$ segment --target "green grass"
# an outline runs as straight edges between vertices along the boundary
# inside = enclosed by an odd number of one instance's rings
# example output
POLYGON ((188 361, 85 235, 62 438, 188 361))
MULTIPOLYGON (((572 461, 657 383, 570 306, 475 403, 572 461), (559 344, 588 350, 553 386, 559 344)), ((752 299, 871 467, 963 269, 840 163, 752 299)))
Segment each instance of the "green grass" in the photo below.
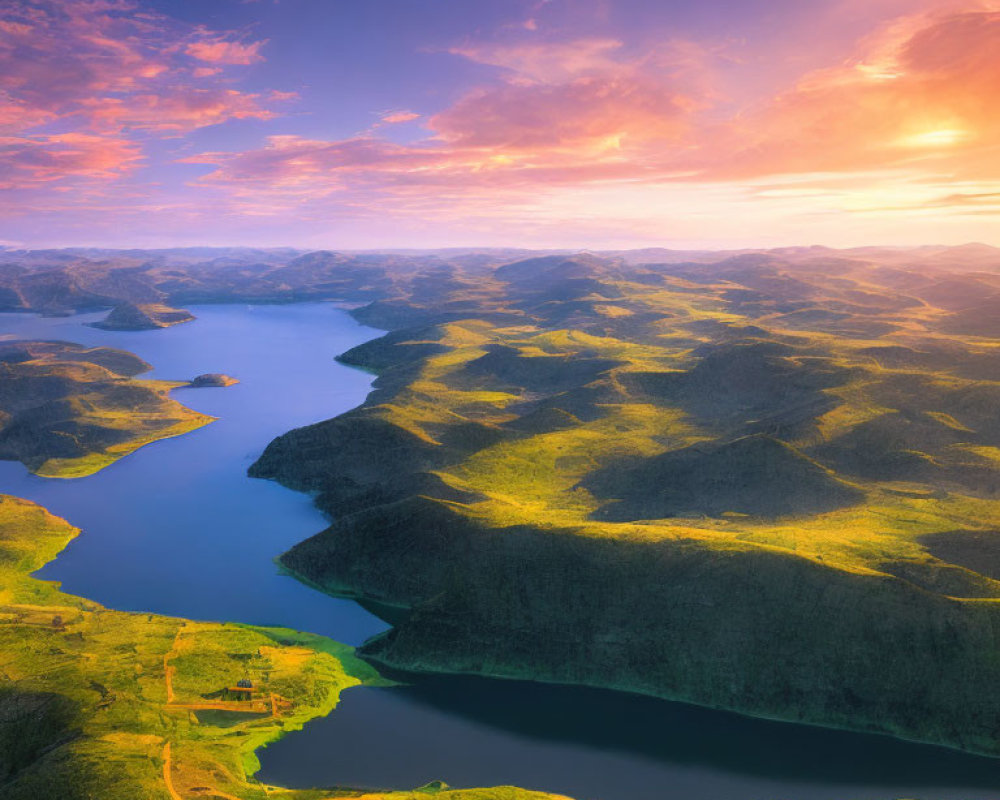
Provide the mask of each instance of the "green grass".
MULTIPOLYGON (((277 796, 291 800, 312 800, 333 796, 327 792, 282 790, 255 782, 256 750, 334 709, 343 690, 360 685, 390 685, 350 647, 319 636, 278 628, 199 622, 156 615, 119 612, 60 591, 57 584, 32 578, 30 574, 54 558, 79 531, 32 502, 0 495, 0 711, 5 719, 24 721, 0 728, 0 777, 0 791, 7 800, 69 800, 99 797, 103 800, 172 800, 163 776, 165 753, 170 752, 170 780, 179 797, 203 796, 207 786, 218 796, 254 800, 277 796), (241 714, 233 708, 208 708, 218 700, 211 696, 247 675, 263 695, 278 697, 278 717, 263 709, 241 714), (167 669, 171 672, 172 697, 168 698, 167 669)), ((540 800, 553 796, 503 788, 459 791, 437 790, 365 795, 370 798, 416 798, 431 792, 450 800, 540 800)))
MULTIPOLYGON (((31 471, 43 477, 58 478, 78 478, 94 474, 145 445, 164 439, 182 435, 209 424, 214 418, 191 410, 165 397, 164 408, 151 413, 110 411, 97 410, 74 420, 81 423, 97 425, 105 429, 120 432, 128 437, 126 441, 110 445, 103 449, 76 458, 48 458, 31 471)), ((147 381, 148 385, 156 382, 162 392, 183 384, 147 381)))
MULTIPOLYGON (((590 518, 601 502, 579 484, 588 474, 627 458, 647 458, 713 439, 717 434, 704 428, 683 409, 626 398, 599 406, 599 417, 568 428, 500 441, 436 471, 447 484, 484 495, 487 499, 462 510, 492 526, 532 524, 575 526, 589 535, 701 540, 707 548, 725 548, 727 541, 783 548, 800 556, 852 571, 871 573, 888 560, 929 558, 917 539, 923 535, 963 527, 986 529, 1000 524, 1000 501, 948 491, 944 496, 923 485, 845 478, 865 493, 865 503, 834 511, 771 521, 742 515, 651 520, 641 523, 599 523, 590 518)), ((446 429, 471 419, 495 425, 507 424, 525 412, 517 406, 532 398, 512 392, 479 388, 463 391, 445 383, 485 353, 485 342, 504 343, 531 357, 562 355, 615 358, 627 364, 612 374, 646 370, 682 370, 698 360, 683 352, 571 330, 540 331, 532 328, 491 328, 482 322, 440 325, 440 341, 449 351, 425 358, 419 376, 378 409, 384 420, 435 446, 446 429)), ((836 405, 815 419, 815 432, 791 440, 799 447, 830 441, 894 410, 880 402, 879 380, 899 371, 880 369, 827 392, 836 405)), ((826 335, 817 335, 815 345, 831 346, 836 363, 858 367, 850 355, 857 346, 826 335)), ((947 411, 928 410, 927 417, 958 433, 972 431, 947 411)), ((962 445, 971 454, 996 464, 997 447, 962 445)), ((944 384, 959 388, 975 382, 949 378, 944 384)), ((669 305, 705 319, 689 304, 669 305)), ((647 306, 663 294, 650 292, 642 301, 647 306)))
MULTIPOLYGON (((62 729, 82 734, 49 751, 65 734, 39 748, 35 758, 6 789, 8 797, 27 797, 40 786, 58 786, 65 767, 86 778, 83 785, 101 787, 101 797, 166 797, 160 772, 162 750, 169 741, 173 748, 173 781, 178 790, 201 781, 242 798, 265 797, 263 790, 248 777, 256 763, 253 750, 313 718, 330 712, 343 689, 360 684, 330 652, 276 644, 277 631, 113 611, 59 591, 56 585, 29 577, 28 573, 52 558, 78 531, 29 502, 5 497, 0 502, 0 543, 6 556, 0 575, 0 643, 5 687, 16 695, 50 694, 63 698, 72 710, 62 729), (261 650, 273 654, 267 689, 288 695, 293 703, 279 718, 249 718, 238 726, 242 735, 232 738, 233 724, 217 728, 179 704, 205 702, 201 695, 235 682, 243 673, 231 654, 261 650), (165 664, 173 668, 174 701, 168 703, 165 664)), ((67 796, 79 796, 66 786, 67 796)))
POLYGON ((150 367, 132 354, 108 348, 89 348, 67 343, 15 342, 4 346, 21 350, 28 358, 12 363, 3 363, 0 377, 5 384, 0 400, 3 424, 0 428, 0 458, 20 460, 32 471, 45 477, 72 478, 90 475, 153 441, 186 433, 211 422, 213 418, 187 408, 170 397, 170 391, 184 383, 137 379, 133 376, 150 367))
MULTIPOLYGON (((928 551, 926 536, 956 531, 1000 531, 1000 383, 990 365, 997 344, 949 333, 941 327, 942 313, 908 300, 862 263, 819 266, 792 276, 773 264, 757 271, 751 259, 727 272, 630 282, 609 266, 603 293, 561 300, 559 286, 508 270, 511 285, 483 284, 469 319, 455 321, 449 310, 471 296, 459 289, 432 299, 397 297, 398 319, 420 319, 420 356, 412 355, 402 322, 390 341, 368 347, 381 372, 377 400, 332 422, 291 432, 271 445, 254 472, 316 491, 328 511, 346 507, 358 513, 289 552, 284 562, 313 583, 419 609, 369 650, 394 666, 590 683, 825 724, 865 727, 995 753, 962 686, 943 680, 934 710, 915 720, 902 699, 906 688, 895 673, 862 674, 856 663, 894 663, 904 651, 929 694, 937 673, 1000 676, 990 647, 1000 583, 928 551), (953 623, 962 645, 908 645, 953 623), (781 443, 780 447, 731 448, 754 436, 781 443), (621 475, 615 491, 600 491, 593 477, 621 475), (746 639, 783 649, 780 665, 746 639), (748 495, 772 492, 787 503, 748 503, 748 495), (881 638, 865 634, 879 614, 889 627, 881 638), (741 458, 733 492, 724 461, 741 458), (636 510, 617 516, 607 512, 628 498, 636 510), (441 479, 444 489, 418 478, 427 471, 441 479), (521 320, 489 320, 519 308, 521 320), (801 492, 799 473, 811 475, 811 491, 801 492), (737 689, 749 674, 761 685, 737 689), (888 366, 909 352, 905 368, 888 366), (729 602, 743 590, 742 607, 729 602)), ((365 364, 364 345, 352 351, 352 363, 365 364)))

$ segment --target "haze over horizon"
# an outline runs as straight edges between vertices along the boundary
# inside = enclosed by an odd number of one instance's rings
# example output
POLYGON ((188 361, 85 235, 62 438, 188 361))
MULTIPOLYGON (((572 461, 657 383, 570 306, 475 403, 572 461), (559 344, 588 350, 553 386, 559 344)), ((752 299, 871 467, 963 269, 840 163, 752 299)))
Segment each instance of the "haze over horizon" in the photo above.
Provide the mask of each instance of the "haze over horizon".
POLYGON ((817 250, 833 252, 873 251, 904 252, 925 250, 950 252, 974 248, 1000 252, 1000 246, 979 242, 967 242, 951 245, 936 243, 901 245, 886 244, 837 247, 815 244, 780 244, 772 246, 718 247, 672 247, 651 242, 631 247, 518 247, 514 245, 470 245, 410 247, 403 246, 339 247, 334 244, 303 247, 292 244, 259 245, 178 243, 170 246, 154 246, 148 247, 124 245, 108 247, 95 244, 75 245, 71 244, 18 246, 10 244, 0 244, 0 252, 21 253, 39 253, 49 251, 143 252, 148 253, 194 250, 227 251, 286 251, 297 253, 332 252, 346 254, 400 254, 488 252, 505 252, 547 255, 593 254, 603 256, 608 254, 653 251, 682 254, 689 253, 717 254, 721 255, 758 252, 770 253, 817 250))
POLYGON ((1000 82, 1000 1, 824 0, 806 5, 788 0, 708 0, 697 7, 675 0, 518 0, 514 2, 317 2, 313 0, 219 0, 210 4, 159 0, 13 0, 0 9, 1 243, 13 247, 286 246, 351 250, 454 247, 735 249, 816 244, 832 246, 1000 243, 995 218, 1000 206, 1000 82))

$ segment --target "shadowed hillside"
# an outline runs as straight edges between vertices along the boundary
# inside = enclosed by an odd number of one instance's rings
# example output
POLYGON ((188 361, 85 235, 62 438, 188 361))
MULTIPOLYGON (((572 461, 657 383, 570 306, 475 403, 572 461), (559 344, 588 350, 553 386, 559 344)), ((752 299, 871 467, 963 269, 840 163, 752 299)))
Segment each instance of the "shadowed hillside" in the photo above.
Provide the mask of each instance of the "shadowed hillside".
POLYGON ((151 368, 131 353, 104 347, 89 348, 63 342, 0 342, 0 458, 20 461, 32 471, 50 477, 82 476, 94 472, 151 441, 183 433, 210 422, 210 418, 186 408, 169 397, 169 389, 181 384, 149 380, 137 380, 133 377, 151 368))
POLYGON ((763 435, 754 435, 716 446, 698 445, 666 453, 632 464, 615 464, 592 474, 583 484, 597 496, 619 498, 616 502, 601 507, 595 515, 599 519, 622 522, 631 520, 704 515, 718 516, 731 512, 766 518, 817 514, 861 502, 864 493, 837 480, 833 474, 783 442, 763 435))

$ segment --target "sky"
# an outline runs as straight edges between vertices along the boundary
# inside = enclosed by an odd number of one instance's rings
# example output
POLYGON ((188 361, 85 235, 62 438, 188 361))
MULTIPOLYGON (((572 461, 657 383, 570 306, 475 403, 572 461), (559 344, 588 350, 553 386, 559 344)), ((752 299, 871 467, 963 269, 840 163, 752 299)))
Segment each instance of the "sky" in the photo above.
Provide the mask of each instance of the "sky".
POLYGON ((12 247, 237 245, 348 249, 493 246, 613 249, 631 247, 722 248, 820 244, 829 246, 1000 243, 1000 0, 329 0, 3 0, 0 4, 0 244, 12 247))

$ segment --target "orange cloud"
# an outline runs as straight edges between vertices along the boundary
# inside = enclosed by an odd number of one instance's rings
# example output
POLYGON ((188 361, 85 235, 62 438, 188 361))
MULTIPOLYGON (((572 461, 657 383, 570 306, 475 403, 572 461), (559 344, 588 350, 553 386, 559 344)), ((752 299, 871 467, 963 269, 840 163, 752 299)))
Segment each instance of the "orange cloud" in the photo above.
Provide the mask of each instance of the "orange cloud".
POLYGON ((712 134, 715 148, 734 154, 730 157, 709 150, 700 156, 702 173, 717 179, 782 173, 838 171, 893 167, 927 172, 956 172, 966 175, 1000 177, 1000 106, 992 101, 1000 95, 1000 11, 974 11, 942 15, 933 13, 903 18, 868 40, 844 65, 807 75, 793 87, 756 112, 739 117, 712 134))

